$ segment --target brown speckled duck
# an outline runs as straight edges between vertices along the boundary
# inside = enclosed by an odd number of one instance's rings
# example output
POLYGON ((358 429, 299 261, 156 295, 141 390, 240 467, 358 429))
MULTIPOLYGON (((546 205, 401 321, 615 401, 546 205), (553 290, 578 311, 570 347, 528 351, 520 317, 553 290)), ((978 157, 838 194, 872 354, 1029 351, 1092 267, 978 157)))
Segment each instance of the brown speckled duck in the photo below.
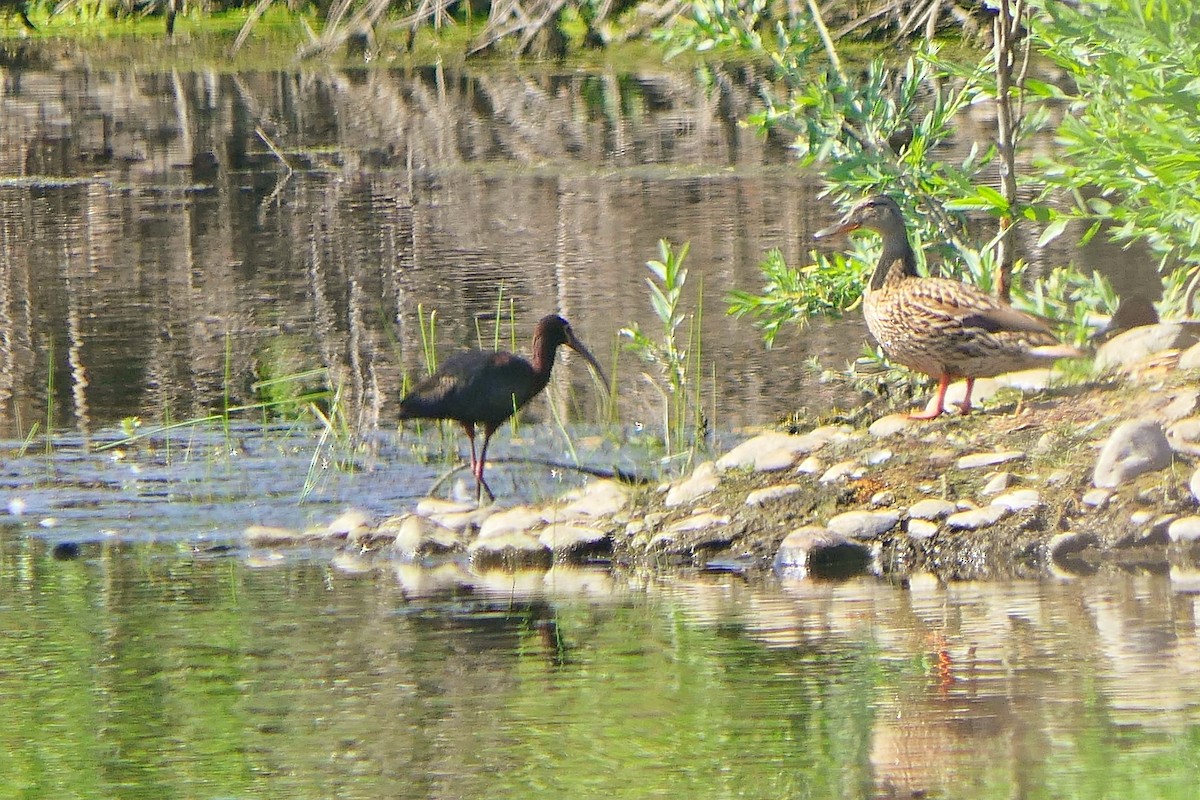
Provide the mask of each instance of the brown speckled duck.
POLYGON ((1056 359, 1082 356, 1080 350, 1060 342, 1044 319, 1023 313, 972 285, 949 279, 919 276, 901 210, 892 198, 880 194, 859 202, 839 222, 814 234, 819 239, 864 228, 880 234, 883 250, 864 295, 864 314, 869 331, 891 360, 940 380, 934 410, 908 415, 915 419, 932 419, 943 413, 946 391, 952 379, 966 379, 966 392, 960 407, 965 414, 971 410, 970 400, 975 378, 1049 365, 1056 359))

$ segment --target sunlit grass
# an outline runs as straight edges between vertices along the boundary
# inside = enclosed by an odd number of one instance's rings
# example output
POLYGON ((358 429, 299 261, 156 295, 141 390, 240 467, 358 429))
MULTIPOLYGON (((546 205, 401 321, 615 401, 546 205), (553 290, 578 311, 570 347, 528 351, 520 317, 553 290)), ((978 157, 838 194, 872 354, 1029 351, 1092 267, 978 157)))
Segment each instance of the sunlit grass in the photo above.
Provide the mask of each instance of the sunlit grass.
MULTIPOLYGON (((39 56, 51 64, 63 58, 62 42, 73 42, 86 52, 88 62, 93 68, 201 69, 225 72, 265 69, 295 68, 300 61, 297 53, 325 29, 324 17, 309 11, 290 11, 282 4, 272 4, 255 23, 244 45, 232 53, 234 41, 251 15, 248 7, 209 13, 190 8, 176 18, 174 37, 167 37, 163 15, 84 13, 72 7, 52 16, 47 5, 34 4, 29 13, 38 30, 28 30, 17 15, 0 14, 0 50, 34 49, 25 56, 34 64, 39 56)), ((466 58, 466 54, 487 23, 484 15, 435 28, 423 24, 410 44, 408 29, 395 26, 401 15, 387 17, 375 29, 374 47, 365 55, 348 53, 343 49, 312 60, 324 66, 371 68, 413 67, 434 64, 460 70, 470 65, 486 72, 514 68, 517 63, 525 74, 566 70, 610 70, 620 73, 663 65, 663 46, 643 39, 619 43, 602 49, 582 48, 583 23, 568 19, 563 26, 574 45, 565 61, 515 57, 503 44, 495 53, 466 58)), ((704 62, 699 56, 684 53, 671 62, 674 69, 686 70, 704 62)))
MULTIPOLYGON (((32 31, 25 27, 17 15, 0 16, 0 37, 15 39, 48 39, 65 36, 82 41, 132 36, 146 38, 166 38, 165 23, 162 15, 124 14, 118 17, 102 10, 95 13, 87 12, 75 7, 52 15, 46 7, 35 3, 29 7, 29 17, 37 29, 32 31)), ((175 36, 184 39, 192 34, 233 39, 249 17, 249 9, 232 9, 213 13, 203 13, 198 10, 191 10, 176 17, 175 36)), ((291 12, 281 6, 273 6, 261 18, 255 29, 258 38, 284 40, 291 38, 295 44, 307 39, 302 33, 301 21, 320 28, 320 19, 311 13, 291 12)))

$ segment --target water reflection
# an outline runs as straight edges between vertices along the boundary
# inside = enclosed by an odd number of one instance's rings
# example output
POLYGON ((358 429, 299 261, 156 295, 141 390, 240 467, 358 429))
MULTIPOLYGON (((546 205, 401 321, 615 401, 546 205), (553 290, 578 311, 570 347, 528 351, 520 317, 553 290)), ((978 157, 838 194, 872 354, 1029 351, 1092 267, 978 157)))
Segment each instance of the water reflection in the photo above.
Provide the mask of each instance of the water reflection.
MULTIPOLYGON (((0 795, 57 797, 280 796, 295 797, 697 796, 1191 797, 1197 778, 1196 574, 1102 574, 1090 579, 999 584, 750 582, 732 576, 648 576, 557 568, 547 573, 476 573, 456 562, 432 568, 342 554, 231 550, 229 538, 252 522, 305 527, 351 504, 384 515, 425 492, 442 465, 394 466, 410 456, 387 435, 403 372, 422 369, 417 307, 437 308, 445 348, 472 344, 512 308, 520 347, 543 312, 562 310, 601 355, 621 324, 650 321, 641 268, 660 237, 691 242, 693 278, 705 280, 705 357, 717 377, 713 425, 724 429, 830 401, 797 366, 812 352, 834 365, 858 352, 862 330, 816 325, 767 355, 744 325, 721 314, 725 290, 755 286, 761 251, 777 245, 795 262, 809 232, 831 215, 777 144, 730 123, 754 106, 758 76, 746 69, 714 91, 684 75, 450 75, 443 73, 107 73, 52 69, 3 73, 0 85, 0 436, 20 438, 43 418, 75 432, 41 453, 7 442, 0 487, 27 508, 0 532, 0 688, 9 722, 0 733, 0 795), (254 381, 314 367, 330 369, 350 399, 355 425, 385 429, 337 470, 309 432, 281 428, 184 431, 118 457, 92 448, 114 435, 98 429, 128 415, 180 419, 254 399, 254 381)), ((660 401, 626 355, 617 369, 625 419, 657 420, 660 401)), ((596 418, 581 371, 560 370, 548 396, 573 418, 596 418)), ((531 492, 560 490, 553 475, 531 492)))
MULTIPOLYGON (((50 409, 53 422, 85 434, 134 413, 152 421, 200 416, 213 408, 256 401, 255 382, 315 368, 328 370, 363 430, 388 425, 404 374, 424 371, 419 309, 437 310, 442 352, 496 338, 524 347, 538 318, 552 310, 565 314, 597 351, 617 352, 619 327, 635 322, 654 329, 642 267, 661 239, 691 243, 692 306, 703 289, 703 394, 711 430, 727 430, 856 401, 846 388, 820 384, 803 366, 810 355, 837 369, 856 357, 867 338, 859 317, 787 329, 774 352, 765 352, 749 323, 724 316, 726 293, 762 284, 757 266, 765 251, 778 246, 793 265, 805 259, 810 233, 834 214, 818 193, 820 175, 800 172, 783 142, 738 124, 759 107, 768 83, 756 67, 711 65, 706 76, 668 71, 563 73, 326 70, 260 73, 96 71, 69 67, 0 67, 0 417, 0 437, 21 438, 50 409)), ((1026 241, 1032 273, 1077 259, 1108 272, 1118 289, 1156 296, 1151 264, 1097 243, 1081 255, 1065 238, 1043 252, 1026 241)), ((615 368, 623 419, 658 426, 663 398, 640 377, 644 367, 626 352, 615 368)), ((596 397, 565 371, 546 395, 565 419, 596 419, 596 397)), ((958 149, 989 138, 989 112, 982 106, 963 115, 958 149)))
MULTIPOLYGON (((54 422, 85 432, 135 413, 152 420, 198 416, 224 402, 254 402, 254 380, 312 367, 327 367, 347 392, 357 424, 387 424, 403 373, 424 369, 417 308, 437 309, 443 351, 492 339, 499 309, 501 339, 524 347, 538 318, 550 310, 563 312, 600 353, 615 346, 619 326, 652 321, 642 263, 657 255, 656 240, 690 241, 695 299, 704 281, 704 347, 716 426, 771 420, 795 409, 805 353, 851 358, 858 350, 820 327, 781 342, 791 351, 764 354, 756 336, 722 314, 728 289, 758 285, 757 264, 765 249, 780 246, 797 258, 807 230, 829 210, 807 201, 816 179, 798 174, 781 145, 735 123, 756 106, 761 75, 742 67, 710 85, 687 74, 449 74, 437 69, 410 72, 174 73, 6 70, 0 88, 0 435, 19 437, 44 414, 48 389, 55 395, 54 422)), ((618 368, 625 417, 657 423, 661 400, 639 377, 641 366, 625 355, 618 368)), ((572 393, 588 415, 595 399, 564 372, 549 396, 566 410, 572 393)), ((819 389, 803 402, 822 403, 819 389)))
MULTIPOLYGON (((52 449, 23 448, 20 442, 0 442, 0 450, 6 453, 0 472, 0 523, 10 525, 15 534, 45 538, 50 544, 104 542, 172 542, 183 548, 237 547, 244 542, 244 531, 254 525, 321 531, 351 507, 376 523, 413 506, 453 468, 462 437, 448 430, 445 453, 414 463, 410 436, 402 439, 380 433, 350 450, 345 442, 320 441, 308 427, 246 424, 230 426, 184 427, 133 446, 112 448, 116 433, 86 441, 79 437, 59 436, 52 449)), ((505 499, 557 497, 578 486, 587 478, 572 470, 552 470, 500 461, 489 479, 505 499)), ((505 435, 504 447, 540 464, 567 458, 558 435, 522 440, 505 435)), ((584 463, 616 464, 621 460, 612 441, 596 437, 576 442, 575 452, 584 463)), ((464 469, 448 485, 474 498, 474 486, 464 469)), ((427 431, 425 440, 436 444, 438 432, 427 431)))
POLYGON ((520 796, 533 792, 576 797, 719 796, 941 797, 1186 796, 1196 778, 1197 690, 1194 576, 1109 574, 1098 580, 941 585, 920 579, 904 587, 866 579, 841 584, 749 582, 730 576, 681 575, 648 581, 574 569, 538 576, 477 575, 453 564, 432 572, 379 560, 355 566, 285 559, 272 568, 252 568, 239 557, 85 545, 79 559, 60 562, 35 540, 0 538, 0 619, 8 632, 0 648, 0 689, 6 698, 4 793, 41 788, 30 796, 109 796, 118 787, 137 787, 130 796, 285 794, 290 797, 520 796))

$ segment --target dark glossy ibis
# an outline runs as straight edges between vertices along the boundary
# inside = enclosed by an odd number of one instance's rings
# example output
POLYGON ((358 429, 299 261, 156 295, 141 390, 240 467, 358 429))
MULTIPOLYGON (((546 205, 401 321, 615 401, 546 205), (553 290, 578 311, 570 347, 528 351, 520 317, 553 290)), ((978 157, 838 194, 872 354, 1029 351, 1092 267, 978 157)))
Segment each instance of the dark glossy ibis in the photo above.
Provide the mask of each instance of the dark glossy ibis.
POLYGON ((500 426, 547 386, 558 346, 565 345, 579 353, 596 371, 605 384, 604 373, 596 359, 575 336, 569 323, 560 316, 552 314, 540 320, 534 332, 531 361, 508 352, 473 350, 459 353, 447 359, 434 374, 424 379, 400 402, 400 420, 418 418, 454 420, 461 424, 470 441, 472 471, 477 483, 477 492, 486 491, 489 498, 495 499, 483 476, 490 439, 500 426), (481 450, 476 455, 475 426, 482 426, 484 434, 481 450))

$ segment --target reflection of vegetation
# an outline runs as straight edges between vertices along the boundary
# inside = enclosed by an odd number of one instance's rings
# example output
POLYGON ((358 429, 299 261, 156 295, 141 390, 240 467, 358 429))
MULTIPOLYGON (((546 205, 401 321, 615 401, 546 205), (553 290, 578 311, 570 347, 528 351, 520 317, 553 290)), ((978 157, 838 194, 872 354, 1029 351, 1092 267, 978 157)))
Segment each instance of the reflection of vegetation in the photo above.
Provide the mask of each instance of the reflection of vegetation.
POLYGON ((568 797, 723 796, 735 787, 744 796, 858 796, 868 791, 872 694, 881 677, 870 649, 849 645, 821 653, 773 652, 728 630, 681 624, 672 608, 660 605, 611 609, 472 599, 473 612, 451 597, 419 614, 395 614, 407 602, 384 582, 345 578, 313 564, 256 573, 230 559, 188 560, 146 551, 105 550, 87 561, 50 562, 41 543, 26 540, 0 549, 0 579, 6 635, 0 643, 0 689, 6 701, 6 723, 0 735, 0 793, 7 797, 374 797, 519 797, 537 795, 568 797))
POLYGON ((292 798, 526 797, 621 798, 669 797, 842 798, 881 796, 878 785, 902 779, 931 797, 1190 798, 1198 778, 1194 709, 1175 703, 1195 687, 1154 680, 1160 662, 1123 647, 1096 630, 1093 614, 1142 631, 1182 631, 1169 659, 1182 664, 1196 636, 1166 579, 1138 580, 1140 603, 1121 605, 1103 585, 1066 592, 1050 587, 924 594, 911 604, 908 589, 838 589, 790 599, 767 588, 674 579, 657 592, 603 603, 497 600, 460 588, 439 596, 406 597, 391 566, 372 577, 350 576, 309 561, 258 571, 238 560, 159 549, 85 546, 82 560, 53 561, 42 541, 7 534, 0 542, 0 693, 5 699, 5 724, 0 730, 0 796, 33 798, 287 797, 292 798), (995 624, 995 612, 1014 605, 1040 610, 995 624))
MULTIPOLYGON (((861 699, 871 694, 882 676, 868 647, 849 645, 836 653, 765 652, 760 645, 742 638, 735 625, 723 630, 689 625, 640 609, 618 609, 610 618, 589 624, 586 643, 575 643, 581 619, 578 611, 559 622, 570 642, 577 645, 573 662, 554 679, 564 687, 552 692, 521 691, 512 696, 500 712, 503 727, 524 731, 513 747, 514 767, 496 775, 496 796, 519 797, 532 785, 549 797, 857 797, 870 795, 869 746, 874 710, 861 699), (840 661, 857 666, 841 674, 844 679, 827 680, 840 661)), ((518 666, 535 686, 541 669, 527 661, 518 666)))

